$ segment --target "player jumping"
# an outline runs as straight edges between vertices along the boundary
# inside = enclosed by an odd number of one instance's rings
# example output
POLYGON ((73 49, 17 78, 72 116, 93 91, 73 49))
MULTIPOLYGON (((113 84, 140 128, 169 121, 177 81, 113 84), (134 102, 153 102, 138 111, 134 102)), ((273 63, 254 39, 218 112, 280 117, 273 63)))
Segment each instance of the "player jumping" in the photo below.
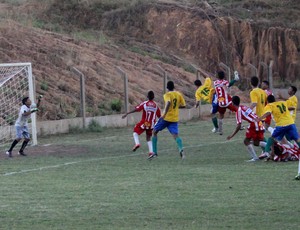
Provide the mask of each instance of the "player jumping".
POLYGON ((15 123, 16 134, 16 138, 11 145, 11 147, 5 153, 9 156, 7 157, 12 157, 12 151, 13 149, 23 137, 25 139, 24 140, 18 154, 22 156, 27 156, 24 152, 25 147, 26 147, 30 140, 30 135, 28 127, 28 121, 30 117, 31 113, 37 112, 41 101, 42 95, 40 95, 38 99, 38 102, 35 108, 35 105, 34 107, 29 97, 26 97, 22 99, 22 105, 19 112, 19 115, 15 123))

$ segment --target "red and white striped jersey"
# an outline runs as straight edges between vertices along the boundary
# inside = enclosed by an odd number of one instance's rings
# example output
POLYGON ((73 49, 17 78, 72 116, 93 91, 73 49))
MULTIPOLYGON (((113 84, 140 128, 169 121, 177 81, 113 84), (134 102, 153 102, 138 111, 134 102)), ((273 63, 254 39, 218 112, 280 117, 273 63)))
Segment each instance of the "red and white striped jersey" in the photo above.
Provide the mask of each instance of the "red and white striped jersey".
POLYGON ((161 117, 161 111, 159 107, 157 106, 156 102, 152 101, 153 100, 149 100, 143 102, 137 106, 135 108, 136 111, 143 111, 142 116, 140 123, 143 123, 143 128, 148 129, 153 129, 156 119, 156 117, 161 117))
POLYGON ((236 118, 237 124, 241 124, 243 119, 244 120, 251 124, 249 125, 254 128, 255 128, 256 131, 260 131, 264 130, 264 127, 261 121, 257 122, 256 119, 258 119, 258 117, 253 111, 253 110, 246 106, 240 105, 236 113, 236 118))
POLYGON ((215 90, 218 100, 218 105, 221 107, 227 107, 231 102, 231 97, 232 96, 228 95, 227 91, 229 87, 229 82, 227 80, 221 79, 223 80, 215 80, 214 83, 215 90))

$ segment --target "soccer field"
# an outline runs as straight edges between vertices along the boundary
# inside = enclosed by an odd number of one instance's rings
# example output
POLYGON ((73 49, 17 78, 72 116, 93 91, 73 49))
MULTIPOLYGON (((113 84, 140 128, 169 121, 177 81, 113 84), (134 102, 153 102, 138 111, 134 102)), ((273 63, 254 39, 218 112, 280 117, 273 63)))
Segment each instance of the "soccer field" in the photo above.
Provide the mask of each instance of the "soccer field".
MULTIPOLYGON (((12 160, 1 156, 0 167, 0 206, 0 229, 149 229, 299 229, 300 204, 298 200, 300 182, 293 179, 298 169, 298 162, 264 162, 248 163, 249 156, 243 142, 245 131, 241 131, 230 141, 226 141, 226 137, 235 129, 235 122, 234 118, 225 119, 223 136, 211 133, 212 126, 210 120, 181 123, 179 127, 186 154, 186 160, 180 159, 175 142, 165 129, 158 137, 158 157, 150 161, 147 158, 148 150, 144 134, 140 136, 142 147, 133 153, 131 149, 133 145, 132 127, 125 128, 105 129, 100 133, 89 133, 58 135, 39 139, 39 146, 27 148, 28 157, 18 157, 15 152, 12 160)), ((262 151, 257 147, 257 154, 262 151)))

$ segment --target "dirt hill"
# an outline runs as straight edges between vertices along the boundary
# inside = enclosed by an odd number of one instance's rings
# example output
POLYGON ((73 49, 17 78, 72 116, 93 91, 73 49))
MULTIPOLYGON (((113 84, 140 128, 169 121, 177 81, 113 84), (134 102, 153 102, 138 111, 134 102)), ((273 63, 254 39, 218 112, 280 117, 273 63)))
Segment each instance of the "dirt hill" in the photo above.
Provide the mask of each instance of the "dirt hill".
MULTIPOLYGON (((0 42, 1 62, 32 62, 37 84, 36 91, 46 96, 39 119, 58 119, 74 117, 79 115, 79 79, 70 71, 73 66, 79 69, 86 77, 88 116, 102 115, 112 113, 111 104, 115 99, 120 100, 124 97, 123 88, 123 81, 116 69, 118 65, 128 74, 129 82, 129 100, 131 107, 145 99, 146 92, 151 89, 155 91, 157 100, 162 104, 162 98, 163 86, 162 75, 157 66, 160 65, 168 74, 168 78, 175 81, 177 88, 184 93, 189 106, 193 105, 194 85, 195 75, 190 63, 195 64, 213 73, 219 68, 219 62, 224 62, 233 69, 238 69, 242 74, 245 80, 250 74, 248 63, 256 65, 261 61, 268 63, 271 59, 275 62, 274 69, 280 80, 285 79, 295 81, 300 71, 299 58, 300 34, 297 29, 289 29, 281 27, 266 27, 269 23, 260 23, 236 18, 236 15, 228 15, 228 10, 217 5, 203 1, 197 5, 183 4, 179 1, 163 1, 149 4, 145 3, 120 6, 116 4, 105 5, 99 1, 82 1, 75 3, 71 1, 64 1, 38 2, 32 0, 18 5, 2 4, 0 8, 1 15, 7 15, 0 25, 1 37, 0 42)), ((265 79, 265 72, 260 68, 260 77, 265 79)), ((246 88, 247 81, 242 81, 241 88, 246 88)), ((248 102, 245 96, 244 101, 248 102)))

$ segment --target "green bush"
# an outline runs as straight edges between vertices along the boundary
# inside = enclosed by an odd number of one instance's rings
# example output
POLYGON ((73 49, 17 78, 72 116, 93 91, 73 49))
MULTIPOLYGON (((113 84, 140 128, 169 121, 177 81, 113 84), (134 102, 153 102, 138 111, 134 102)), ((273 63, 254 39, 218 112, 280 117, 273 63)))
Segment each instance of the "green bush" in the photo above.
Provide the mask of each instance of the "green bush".
POLYGON ((103 131, 103 127, 95 120, 90 120, 92 121, 88 124, 88 128, 87 128, 89 132, 101 132, 103 131))
POLYGON ((121 110, 122 103, 120 99, 113 99, 111 102, 111 108, 113 111, 120 112, 121 110))

